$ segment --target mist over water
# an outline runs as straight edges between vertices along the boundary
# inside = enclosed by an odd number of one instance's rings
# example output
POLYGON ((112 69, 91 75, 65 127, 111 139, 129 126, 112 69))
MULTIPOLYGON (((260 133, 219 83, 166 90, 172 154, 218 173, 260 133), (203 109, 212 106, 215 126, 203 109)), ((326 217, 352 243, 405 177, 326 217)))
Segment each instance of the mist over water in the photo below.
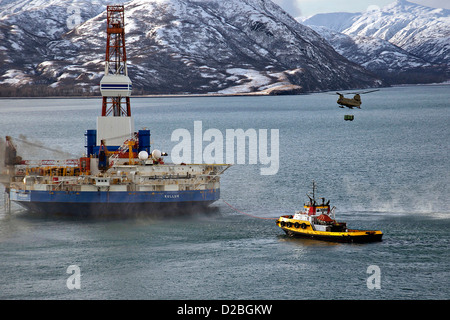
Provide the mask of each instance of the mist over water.
MULTIPOLYGON (((219 200, 211 211, 178 218, 162 219, 141 216, 129 219, 108 219, 57 217, 30 213, 13 204, 11 214, 4 213, 3 193, 0 189, 0 298, 7 299, 333 299, 449 299, 450 193, 450 127, 450 87, 438 85, 388 88, 362 97, 362 110, 346 110, 336 107, 337 95, 315 94, 298 96, 199 98, 132 98, 132 111, 137 129, 150 128, 152 147, 170 153, 176 142, 171 141, 171 133, 177 129, 193 130, 194 121, 202 121, 203 129, 215 128, 225 134, 226 129, 279 129, 280 152, 278 174, 266 176, 260 174, 262 165, 239 164, 227 170, 221 180, 221 197, 239 211, 264 218, 277 217, 301 209, 314 179, 318 186, 317 195, 328 199, 337 207, 336 218, 354 228, 383 230, 383 242, 362 245, 342 244, 287 238, 272 220, 257 219, 240 213, 219 200), (69 265, 79 265, 81 272, 81 290, 69 290, 66 285, 69 265), (381 289, 370 290, 367 286, 367 267, 377 265, 381 271, 381 289), (355 121, 344 121, 345 114, 354 114, 355 121)), ((45 159, 60 157, 54 150, 82 156, 84 149, 84 131, 94 128, 101 109, 101 101, 94 99, 33 99, 33 107, 28 100, 0 100, 0 134, 3 144, 5 135, 34 143, 17 143, 19 155, 24 158, 45 159)))

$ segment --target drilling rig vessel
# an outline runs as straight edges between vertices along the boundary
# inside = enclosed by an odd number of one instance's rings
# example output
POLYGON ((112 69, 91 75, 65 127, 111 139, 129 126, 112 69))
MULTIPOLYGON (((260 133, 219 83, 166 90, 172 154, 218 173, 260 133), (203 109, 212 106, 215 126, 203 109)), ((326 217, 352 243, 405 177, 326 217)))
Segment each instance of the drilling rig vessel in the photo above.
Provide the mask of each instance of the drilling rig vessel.
POLYGON ((124 23, 124 5, 107 6, 107 37, 105 67, 105 74, 100 83, 100 89, 102 96, 102 113, 97 119, 97 130, 86 130, 85 137, 86 154, 80 158, 65 160, 22 160, 11 137, 6 137, 5 167, 0 176, 0 181, 5 187, 5 196, 6 202, 12 201, 31 211, 53 214, 88 215, 96 214, 125 216, 134 214, 157 215, 180 214, 207 207, 220 198, 220 176, 231 165, 223 164, 176 164, 164 163, 165 153, 158 150, 151 150, 149 129, 135 131, 130 102, 132 84, 127 72, 124 23))

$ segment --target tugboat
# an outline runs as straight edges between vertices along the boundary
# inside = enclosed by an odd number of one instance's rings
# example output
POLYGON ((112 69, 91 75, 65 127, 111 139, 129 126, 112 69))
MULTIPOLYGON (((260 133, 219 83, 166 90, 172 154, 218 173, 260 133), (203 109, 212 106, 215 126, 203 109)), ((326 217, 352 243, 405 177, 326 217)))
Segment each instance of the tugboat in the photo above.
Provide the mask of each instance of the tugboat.
POLYGON ((354 242, 356 243, 381 241, 383 233, 378 230, 360 230, 348 229, 346 222, 337 222, 335 219, 335 213, 336 207, 330 208, 330 200, 326 201, 325 197, 319 199, 323 200, 318 204, 315 198, 316 185, 313 180, 313 190, 312 195, 308 194, 309 202, 304 204, 304 211, 296 211, 294 215, 285 215, 276 220, 276 224, 289 236, 339 242, 354 242))

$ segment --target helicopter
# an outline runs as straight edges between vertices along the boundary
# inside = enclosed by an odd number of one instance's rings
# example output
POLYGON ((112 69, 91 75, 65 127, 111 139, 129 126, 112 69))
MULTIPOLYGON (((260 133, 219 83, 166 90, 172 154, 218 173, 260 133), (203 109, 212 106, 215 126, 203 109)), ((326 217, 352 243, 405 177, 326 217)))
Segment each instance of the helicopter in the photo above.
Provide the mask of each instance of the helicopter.
POLYGON ((348 93, 350 94, 354 94, 354 98, 345 98, 344 95, 338 92, 335 93, 339 95, 337 102, 340 108, 343 108, 348 107, 349 109, 358 108, 362 108, 360 107, 362 103, 360 95, 378 91, 380 90, 374 90, 362 92, 348 93))

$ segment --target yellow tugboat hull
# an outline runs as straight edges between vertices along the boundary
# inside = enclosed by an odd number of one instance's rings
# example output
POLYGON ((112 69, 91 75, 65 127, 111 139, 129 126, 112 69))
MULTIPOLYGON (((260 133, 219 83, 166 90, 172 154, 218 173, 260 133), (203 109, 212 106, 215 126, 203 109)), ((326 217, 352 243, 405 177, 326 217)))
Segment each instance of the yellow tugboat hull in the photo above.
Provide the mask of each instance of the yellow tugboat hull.
POLYGON ((288 236, 295 237, 310 238, 320 240, 340 242, 372 242, 381 241, 383 233, 378 230, 359 230, 347 229, 344 231, 321 231, 315 230, 313 226, 307 221, 297 220, 290 218, 292 216, 282 216, 275 222, 288 236))

